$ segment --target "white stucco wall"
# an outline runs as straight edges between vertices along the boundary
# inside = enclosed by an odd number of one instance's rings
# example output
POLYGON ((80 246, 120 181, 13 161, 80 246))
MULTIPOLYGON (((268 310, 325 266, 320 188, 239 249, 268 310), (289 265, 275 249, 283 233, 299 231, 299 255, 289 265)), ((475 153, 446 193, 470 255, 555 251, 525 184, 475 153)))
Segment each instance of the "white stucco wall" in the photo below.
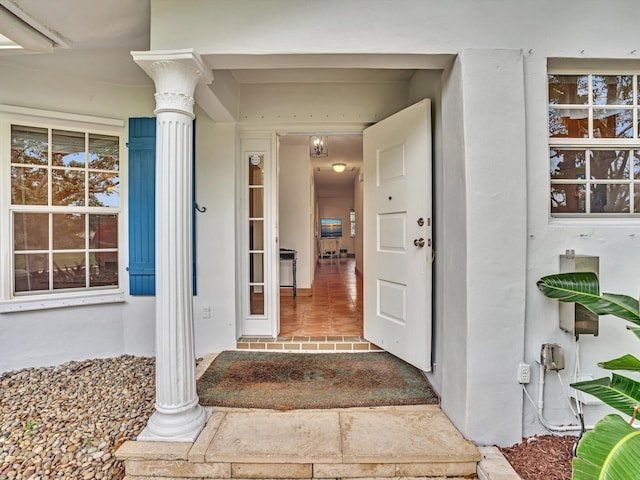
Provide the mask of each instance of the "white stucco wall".
POLYGON ((198 109, 196 109, 196 199, 200 207, 206 207, 207 211, 196 215, 197 274, 197 294, 194 298, 194 329, 196 355, 201 356, 211 352, 216 352, 235 347, 236 335, 236 303, 235 296, 236 268, 235 257, 238 246, 236 241, 235 222, 236 186, 235 177, 237 131, 235 124, 225 123, 214 123, 198 109), (205 318, 205 308, 209 308, 211 318, 205 318))
MULTIPOLYGON (((126 302, 85 307, 58 308, 17 313, 0 314, 0 371, 33 366, 52 365, 71 360, 112 356, 127 353, 139 355, 152 355, 154 351, 154 335, 153 302, 151 298, 126 296, 126 302)), ((152 116, 154 105, 152 86, 128 87, 91 81, 83 81, 72 75, 50 75, 45 72, 5 65, 0 60, 0 75, 2 82, 0 93, 0 103, 5 104, 53 111, 118 119, 123 120, 126 140, 127 118, 136 116, 152 116)), ((127 258, 127 238, 126 154, 121 160, 123 181, 121 185, 122 229, 120 243, 123 259, 127 258)), ((123 267, 121 281, 124 291, 128 291, 128 278, 123 267)))
MULTIPOLYGON (((567 2, 548 0, 515 2, 462 0, 405 0, 327 0, 323 3, 283 0, 239 2, 235 0, 152 0, 151 49, 193 48, 219 69, 234 63, 247 68, 260 62, 271 67, 294 53, 300 65, 317 65, 323 54, 342 54, 325 62, 333 66, 349 67, 360 61, 386 68, 426 68, 443 53, 458 56, 442 77, 442 155, 435 154, 436 249, 436 368, 434 377, 442 396, 442 408, 466 436, 480 443, 514 444, 522 434, 544 432, 516 381, 517 362, 524 360, 534 366, 529 392, 537 397, 537 361, 541 343, 558 342, 564 346, 568 366, 561 374, 568 384, 575 361, 576 341, 558 329, 557 304, 544 298, 534 286, 538 277, 558 270, 558 256, 566 249, 599 256, 603 290, 635 295, 639 288, 637 278, 639 224, 637 220, 556 220, 549 217, 546 58, 625 60, 638 69, 637 27, 630 0, 567 2), (622 13, 615 18, 615 41, 605 41, 593 32, 602 27, 603 13, 622 13), (323 29, 308 29, 308 18, 315 18, 323 29)), ((149 354, 153 349, 151 299, 127 299, 127 304, 0 315, 0 370, 68 359, 111 355, 118 352, 149 354)), ((199 217, 198 245, 213 245, 199 271, 199 297, 195 300, 197 348, 202 351, 227 344, 233 336, 230 317, 236 314, 232 299, 234 237, 217 231, 219 220, 232 232, 235 195, 232 186, 236 126, 210 124, 199 122, 197 151, 210 150, 210 163, 197 165, 199 202, 212 210, 199 217), (213 319, 200 319, 197 314, 209 302, 213 319)), ((251 85, 238 91, 240 122, 320 122, 309 115, 322 113, 331 125, 344 122, 349 128, 378 120, 412 102, 420 88, 393 85, 359 88, 330 86, 251 85)), ((25 69, 4 68, 0 60, 0 103, 119 118, 150 115, 153 109, 153 89, 78 82, 72 75, 52 76, 25 69)), ((618 319, 602 319, 600 336, 580 339, 580 361, 583 373, 604 374, 595 363, 637 349, 637 344, 618 319)), ((555 377, 547 381, 545 416, 553 423, 573 422, 555 377)), ((599 408, 586 407, 588 424, 601 413, 599 408)))

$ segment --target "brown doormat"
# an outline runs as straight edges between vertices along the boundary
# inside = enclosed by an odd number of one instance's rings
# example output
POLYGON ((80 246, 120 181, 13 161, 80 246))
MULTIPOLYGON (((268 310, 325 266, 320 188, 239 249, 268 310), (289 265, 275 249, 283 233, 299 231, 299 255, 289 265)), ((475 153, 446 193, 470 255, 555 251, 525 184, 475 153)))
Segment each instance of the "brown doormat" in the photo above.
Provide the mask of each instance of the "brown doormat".
POLYGON ((438 404, 438 399, 422 373, 414 367, 385 352, 365 353, 333 353, 321 354, 226 351, 218 355, 198 382, 197 387, 200 403, 205 406, 215 406, 287 410, 292 409, 313 409, 399 405, 438 404))

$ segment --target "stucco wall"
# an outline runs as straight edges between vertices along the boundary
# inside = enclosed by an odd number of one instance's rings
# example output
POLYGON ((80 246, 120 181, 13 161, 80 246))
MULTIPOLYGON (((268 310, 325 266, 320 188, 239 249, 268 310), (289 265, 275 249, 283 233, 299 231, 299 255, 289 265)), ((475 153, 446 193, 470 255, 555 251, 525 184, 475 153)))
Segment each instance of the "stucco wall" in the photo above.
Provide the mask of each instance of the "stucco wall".
MULTIPOLYGON (((152 355, 154 351, 154 307, 152 299, 126 296, 126 303, 99 305, 91 307, 60 308, 19 313, 0 314, 0 371, 26 367, 57 364, 65 361, 119 355, 125 353, 140 355, 152 355)), ((119 119, 123 120, 126 134, 127 118, 137 116, 153 116, 154 103, 152 87, 127 87, 91 81, 82 81, 72 75, 50 75, 45 72, 13 66, 9 69, 0 62, 0 74, 3 86, 0 90, 0 103, 4 104, 62 112, 119 119)), ((123 256, 126 260, 127 217, 126 170, 127 159, 121 158, 122 171, 121 198, 123 231, 120 240, 123 256)), ((123 267, 121 281, 126 292, 128 288, 128 277, 123 267)))

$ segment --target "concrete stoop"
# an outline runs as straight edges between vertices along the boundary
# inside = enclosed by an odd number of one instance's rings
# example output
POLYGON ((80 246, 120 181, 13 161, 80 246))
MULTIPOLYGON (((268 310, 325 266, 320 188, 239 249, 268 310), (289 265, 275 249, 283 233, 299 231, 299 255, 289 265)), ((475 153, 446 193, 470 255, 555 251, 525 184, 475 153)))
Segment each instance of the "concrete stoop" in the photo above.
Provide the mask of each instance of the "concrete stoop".
POLYGON ((481 456, 479 450, 458 432, 437 405, 361 408, 327 410, 300 410, 284 412, 263 410, 216 409, 195 443, 129 441, 122 445, 115 455, 125 463, 126 480, 166 480, 170 479, 193 480, 226 479, 325 479, 422 478, 437 479, 474 478, 481 456))

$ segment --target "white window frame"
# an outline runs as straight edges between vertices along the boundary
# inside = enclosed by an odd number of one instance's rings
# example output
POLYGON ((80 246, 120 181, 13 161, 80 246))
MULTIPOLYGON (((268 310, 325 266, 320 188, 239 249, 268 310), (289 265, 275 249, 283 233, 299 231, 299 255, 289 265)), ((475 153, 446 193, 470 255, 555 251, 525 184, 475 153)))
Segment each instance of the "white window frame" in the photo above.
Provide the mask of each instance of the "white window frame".
MULTIPOLYGON (((582 150, 586 152, 592 150, 628 150, 632 156, 632 150, 640 151, 640 133, 638 123, 640 119, 640 103, 639 96, 640 70, 622 68, 618 69, 613 65, 605 68, 563 68, 559 67, 549 68, 546 77, 547 99, 547 113, 550 108, 588 110, 588 120, 589 138, 570 138, 566 137, 554 138, 549 136, 549 127, 547 114, 547 136, 548 140, 547 157, 547 169, 551 168, 549 154, 551 150, 582 150), (629 105, 602 105, 594 103, 592 78, 599 75, 608 76, 633 76, 633 85, 632 89, 633 103, 629 105), (549 83, 549 75, 563 75, 588 76, 588 100, 586 105, 562 104, 551 104, 548 93, 549 83), (605 138, 593 137, 593 111, 599 109, 623 109, 632 111, 633 133, 632 138, 605 138)), ((587 160, 585 168, 585 179, 552 179, 549 170, 549 188, 554 184, 574 184, 585 185, 585 191, 590 192, 592 185, 601 184, 618 184, 629 185, 630 209, 629 213, 596 213, 590 212, 590 195, 586 195, 586 213, 573 212, 553 213, 549 202, 549 216, 554 219, 636 219, 640 218, 640 206, 634 204, 634 196, 640 189, 640 179, 633 179, 633 164, 629 165, 630 173, 629 178, 623 180, 607 179, 590 179, 590 162, 587 160)))
MULTIPOLYGON (((125 124, 123 120, 73 114, 5 105, 0 105, 0 169, 3 173, 0 177, 0 313, 5 313, 84 305, 120 302, 124 301, 125 256, 124 251, 126 226, 126 169, 125 124), (116 136, 120 138, 120 164, 118 173, 120 178, 120 198, 119 207, 103 213, 116 213, 119 219, 118 246, 118 270, 119 286, 106 289, 82 289, 77 291, 67 290, 57 292, 35 293, 31 295, 14 295, 12 291, 13 262, 12 251, 11 213, 15 206, 11 206, 11 176, 6 173, 10 171, 11 160, 10 145, 12 124, 37 127, 79 131, 116 136)), ((60 207, 60 212, 69 213, 81 210, 85 213, 95 213, 88 207, 73 209, 60 207)), ((47 211, 54 211, 58 207, 47 207, 47 211)), ((23 208, 19 206, 18 210, 29 210, 23 208)))

